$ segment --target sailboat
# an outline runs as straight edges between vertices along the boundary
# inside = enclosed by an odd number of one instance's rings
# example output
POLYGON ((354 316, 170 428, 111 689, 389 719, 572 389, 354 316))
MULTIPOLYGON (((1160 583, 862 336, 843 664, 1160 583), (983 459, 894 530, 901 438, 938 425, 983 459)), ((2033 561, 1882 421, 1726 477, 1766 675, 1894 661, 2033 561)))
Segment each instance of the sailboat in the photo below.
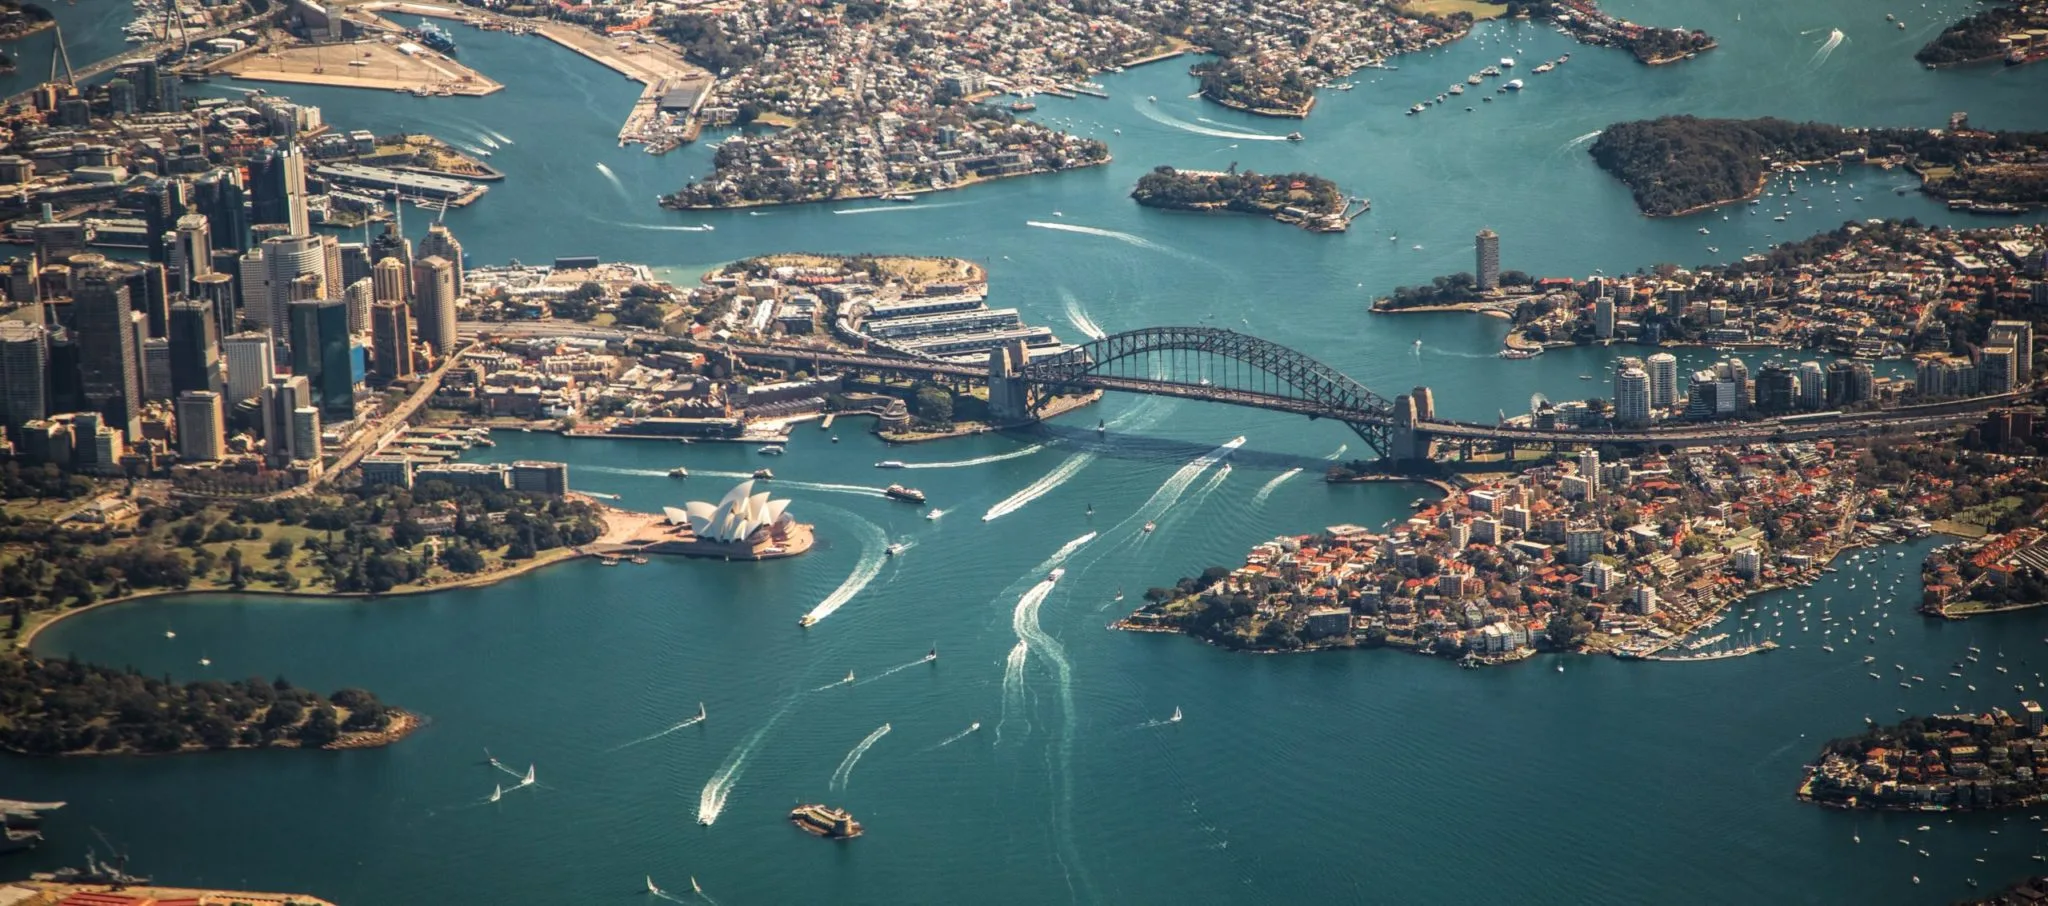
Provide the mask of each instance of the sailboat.
POLYGON ((936 649, 936 645, 934 644, 928 653, 925 659, 928 662, 936 661, 938 655, 936 649))
POLYGON ((1181 722, 1184 717, 1180 708, 1176 707, 1172 715, 1169 719, 1169 722, 1174 723, 1181 722))
POLYGON ((651 880, 651 875, 646 877, 646 890, 650 893, 660 893, 659 889, 651 880))
POLYGON ((536 775, 534 766, 530 764, 529 769, 524 776, 520 785, 522 786, 533 785, 536 781, 536 775))
POLYGON ((1106 434, 1106 421, 1099 419, 1097 429, 1099 436, 1106 434))
POLYGON ((700 897, 704 896, 703 890, 694 877, 695 876, 691 876, 690 881, 694 893, 700 897))
POLYGON ((850 669, 843 682, 847 684, 853 684, 855 681, 855 674, 853 670, 850 669))
POLYGON ((502 785, 496 785, 489 801, 494 803, 500 801, 502 794, 502 785))

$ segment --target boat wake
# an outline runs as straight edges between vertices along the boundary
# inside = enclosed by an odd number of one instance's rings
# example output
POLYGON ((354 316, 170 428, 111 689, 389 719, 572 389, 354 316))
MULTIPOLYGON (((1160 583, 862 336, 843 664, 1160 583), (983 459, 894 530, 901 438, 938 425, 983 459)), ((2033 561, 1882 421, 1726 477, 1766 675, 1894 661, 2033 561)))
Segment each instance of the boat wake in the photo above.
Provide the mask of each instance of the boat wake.
POLYGON ((707 782, 700 793, 698 809, 698 824, 706 826, 712 825, 722 812, 745 767, 747 760, 769 732, 789 710, 795 699, 791 697, 760 727, 750 734, 729 754, 727 759, 707 782))
POLYGON ((974 722, 968 728, 945 739, 923 750, 927 752, 948 746, 978 731, 981 727, 980 722, 974 722))
POLYGON ((809 690, 815 692, 819 692, 842 686, 855 685, 855 680, 848 678, 843 678, 809 690))
POLYGON ((693 893, 711 906, 719 906, 718 902, 705 892, 693 876, 691 882, 693 893))
POLYGON ((1567 150, 1576 148, 1594 140, 1602 134, 1600 130, 1595 130, 1576 137, 1570 140, 1563 145, 1560 150, 1567 150))
POLYGON ((1214 493, 1227 478, 1232 470, 1230 463, 1226 463, 1211 476, 1210 480, 1197 489, 1181 506, 1189 510, 1197 509, 1210 495, 1214 493))
POLYGON ((914 661, 892 667, 873 676, 856 681, 855 685, 865 685, 902 671, 926 664, 932 663, 932 659, 928 657, 921 657, 914 661))
POLYGON ((604 220, 599 222, 622 228, 650 231, 675 232, 710 232, 704 225, 653 224, 604 220))
POLYGON ((516 143, 512 139, 499 132, 485 127, 479 127, 485 133, 503 145, 511 145, 516 143))
POLYGON ((867 736, 848 753, 833 774, 827 788, 843 791, 850 777, 851 771, 864 754, 881 738, 891 731, 891 724, 885 723, 867 736))
POLYGON ((1476 353, 1465 351, 1444 349, 1432 346, 1416 347, 1416 353, 1419 357, 1424 351, 1431 355, 1467 359, 1494 359, 1499 356, 1495 354, 1476 353))
POLYGON ((1828 37, 1815 52, 1808 65, 1816 68, 1826 63, 1833 51, 1839 47, 1845 39, 1845 33, 1839 29, 1832 29, 1828 37))
POLYGON ((628 191, 620 179, 605 163, 597 162, 595 166, 602 176, 616 188, 622 196, 627 195, 628 191))
POLYGON ((1118 524, 1117 529, 1134 520, 1155 521, 1180 500, 1194 480, 1210 467, 1223 460, 1246 442, 1246 437, 1240 436, 1198 457, 1178 469, 1130 516, 1118 524))
POLYGON ((1098 340, 1107 336, 1107 332, 1082 310, 1078 297, 1063 287, 1057 291, 1063 302, 1066 315, 1075 328, 1092 340, 1098 340))
POLYGON ((862 553, 854 568, 843 582, 807 614, 813 623, 822 621, 863 590, 880 572, 887 558, 886 551, 889 541, 880 528, 863 519, 856 523, 862 546, 862 553))
POLYGON ((982 521, 988 522, 1015 512, 1069 480, 1094 460, 1097 454, 1090 452, 1080 452, 1071 455, 1048 473, 992 507, 982 516, 982 521))
POLYGON ((663 730, 620 745, 609 750, 608 753, 614 753, 629 747, 658 739, 683 729, 703 722, 706 718, 702 716, 693 716, 663 730))
MULTIPOLYGON (((1008 653, 1002 686, 1003 694, 1003 707, 995 731, 996 743, 1001 743, 1002 729, 1012 711, 1021 710, 1025 703, 1024 698, 1025 691, 1023 674, 1028 658, 1028 645, 1021 638, 1008 653)), ((1027 722, 1025 732, 1030 730, 1027 722)))
MULTIPOLYGON (((1072 669, 1062 645, 1042 630, 1039 613, 1044 601, 1056 586, 1055 580, 1047 578, 1021 597, 1013 614, 1013 627, 1022 643, 1037 652, 1050 665, 1061 712, 1061 731, 1055 747, 1056 765, 1054 780, 1060 794, 1053 808, 1062 865, 1081 875, 1082 887, 1091 888, 1078 851, 1074 846, 1071 815, 1073 795, 1071 757, 1076 718, 1072 690, 1072 669)), ((1077 548, 1086 540, 1069 545, 1077 548)))
POLYGON ((676 896, 657 886, 653 885, 650 878, 648 881, 647 893, 659 899, 680 903, 689 903, 693 901, 676 896))
POLYGON ((942 203, 894 204, 879 206, 833 210, 834 215, 849 215, 926 210, 963 206, 968 202, 955 201, 942 203))
POLYGON ((1030 456, 1043 449, 1046 444, 1035 444, 1023 449, 964 460, 948 462, 922 463, 907 463, 902 467, 906 469, 942 469, 971 467, 1030 456))
POLYGON ((1145 104, 1137 104, 1136 109, 1147 118, 1170 127, 1198 134, 1241 141, 1286 141, 1285 136, 1222 129, 1199 125, 1175 118, 1158 110, 1156 106, 1145 104))
POLYGON ((789 488, 874 497, 885 496, 885 489, 854 485, 782 480, 777 478, 774 483, 777 488, 789 488))
POLYGON ((1271 479, 1256 492, 1251 501, 1254 506, 1264 503, 1277 489, 1281 484, 1301 473, 1304 470, 1298 467, 1286 471, 1271 479))
POLYGON ((1109 238, 1137 247, 1165 253, 1184 256, 1185 254, 1176 249, 1130 233, 1080 225, 1037 221, 1026 221, 1026 225, 1037 228, 1109 238))
POLYGON ((1324 458, 1329 461, 1337 461, 1344 453, 1348 451, 1348 443, 1340 443, 1340 445, 1335 451, 1324 458))

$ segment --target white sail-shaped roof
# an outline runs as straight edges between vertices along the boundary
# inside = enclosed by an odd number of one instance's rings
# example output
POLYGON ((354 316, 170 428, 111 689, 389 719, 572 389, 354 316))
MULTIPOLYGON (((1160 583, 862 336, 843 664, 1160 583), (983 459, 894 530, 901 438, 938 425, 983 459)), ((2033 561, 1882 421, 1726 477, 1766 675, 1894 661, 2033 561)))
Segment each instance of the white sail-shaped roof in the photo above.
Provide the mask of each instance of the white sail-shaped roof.
POLYGON ((727 543, 743 542, 764 528, 770 527, 786 519, 787 500, 773 500, 768 492, 754 493, 752 479, 736 485, 715 504, 698 501, 689 502, 682 508, 664 507, 664 511, 672 525, 687 522, 697 536, 705 540, 727 543))

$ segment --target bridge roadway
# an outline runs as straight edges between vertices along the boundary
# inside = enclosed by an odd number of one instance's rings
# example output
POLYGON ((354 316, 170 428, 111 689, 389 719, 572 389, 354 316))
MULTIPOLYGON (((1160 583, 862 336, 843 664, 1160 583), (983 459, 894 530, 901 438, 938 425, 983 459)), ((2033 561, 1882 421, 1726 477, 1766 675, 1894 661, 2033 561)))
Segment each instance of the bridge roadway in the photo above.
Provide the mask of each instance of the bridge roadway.
MULTIPOLYGON (((72 70, 73 83, 80 85, 121 65, 134 61, 152 59, 173 46, 173 42, 153 41, 132 46, 105 58, 72 70)), ((197 43, 226 35, 235 30, 251 26, 267 19, 267 14, 239 19, 200 31, 188 33, 181 43, 197 43)), ((6 97, 5 104, 26 103, 34 92, 32 87, 6 97)))

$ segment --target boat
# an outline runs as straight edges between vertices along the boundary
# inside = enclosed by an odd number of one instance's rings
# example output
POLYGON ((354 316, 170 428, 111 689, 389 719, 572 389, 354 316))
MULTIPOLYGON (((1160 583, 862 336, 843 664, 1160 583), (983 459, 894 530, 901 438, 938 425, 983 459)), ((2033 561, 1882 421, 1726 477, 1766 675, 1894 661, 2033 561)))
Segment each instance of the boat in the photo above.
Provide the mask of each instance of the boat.
POLYGON ((166 630, 163 636, 167 639, 175 639, 176 635, 175 631, 170 630, 166 630))
POLYGON ((897 484, 891 484, 884 491, 885 496, 893 499, 920 504, 926 501, 926 495, 917 489, 905 487, 897 484))
POLYGON ((772 480, 774 476, 771 469, 765 468, 761 468, 752 473, 753 479, 766 480, 772 480))
POLYGON ((855 675, 854 671, 850 669, 843 682, 851 685, 855 680, 855 675))
POLYGON ((808 628, 814 625, 818 622, 817 618, 807 613, 799 618, 799 627, 808 628))
POLYGON ((906 193, 892 193, 881 196, 882 200, 898 203, 906 203, 915 202, 917 199, 915 195, 906 193))
POLYGON ((1294 131, 1289 133, 1285 136, 1286 140, 1292 142, 1300 142, 1304 140, 1303 134, 1298 131, 1294 131))
POLYGON ((936 661, 938 656, 935 643, 928 652, 928 653, 925 659, 928 662, 936 661))
POLYGON ((1408 115, 1412 115, 1423 112, 1426 107, 1422 104, 1419 103, 1412 106, 1407 112, 1408 115))
POLYGON ((1454 84, 1448 88, 1447 93, 1451 95, 1462 95, 1465 91, 1465 86, 1461 84, 1454 84))
POLYGON ((644 565, 650 562, 646 556, 635 555, 628 558, 630 562, 636 565, 644 565))
POLYGON ((1183 721, 1183 715, 1181 709, 1176 707, 1172 715, 1168 720, 1169 723, 1177 723, 1183 721))
POLYGON ((651 875, 646 877, 646 890, 650 893, 659 893, 660 889, 651 881, 651 875))
POLYGON ((1524 81, 1520 79, 1514 79, 1505 83, 1502 87, 1502 91, 1520 91, 1524 86, 1524 81))
POLYGON ((490 797, 489 801, 494 803, 500 801, 502 794, 502 784, 494 786, 494 790, 490 797))
POLYGON ((844 810, 818 804, 801 804, 788 814, 792 823, 805 832, 827 839, 853 839, 863 834, 862 825, 844 810))
POLYGON ((1532 72, 1540 74, 1554 70, 1556 64, 1553 62, 1545 62, 1533 68, 1532 72))
POLYGON ((1148 96, 1147 99, 1148 102, 1154 103, 1158 102, 1156 96, 1148 96))
POLYGON ((413 32, 423 46, 444 54, 453 55, 457 52, 457 45, 449 34, 432 23, 424 22, 413 32))
POLYGON ((1516 61, 1513 58, 1505 57, 1500 60, 1499 64, 1502 69, 1512 68, 1516 65, 1516 61))
POLYGON ((669 471, 668 477, 675 478, 681 478, 686 479, 690 476, 687 468, 680 466, 669 471))
POLYGON ((885 555, 891 557, 898 555, 905 549, 903 543, 890 543, 885 549, 885 555))
POLYGON ((1156 522, 1148 521, 1142 526, 1142 532, 1148 534, 1154 532, 1156 528, 1156 522))
POLYGON ((704 231, 715 231, 715 226, 707 223, 702 223, 698 226, 704 231))
POLYGON ((933 509, 926 514, 925 518, 929 521, 936 521, 942 517, 944 511, 939 509, 933 509))
POLYGON ((1014 112, 1029 112, 1037 109, 1035 103, 1028 101, 1020 100, 1010 104, 1009 109, 1014 112))
POLYGON ((1467 77, 1465 81, 1470 85, 1477 85, 1481 84, 1483 80, 1481 76, 1476 74, 1467 77))
POLYGON ((906 468, 905 462, 894 460, 885 460, 875 463, 875 467, 879 469, 901 469, 906 468))
POLYGON ((768 444, 757 448, 757 453, 763 455, 782 455, 787 451, 782 444, 768 444))
POLYGON ((1479 71, 1479 75, 1486 77, 1496 77, 1502 74, 1499 68, 1492 66, 1488 66, 1479 71))
POLYGON ((1113 598, 1114 601, 1120 601, 1124 599, 1125 595, 1120 585, 1113 598))
POLYGON ((1047 582, 1058 582, 1064 575, 1065 571, 1063 567, 1056 567, 1048 573, 1047 582))
POLYGON ((1106 421, 1099 419, 1096 429, 1099 436, 1106 434, 1106 421))

